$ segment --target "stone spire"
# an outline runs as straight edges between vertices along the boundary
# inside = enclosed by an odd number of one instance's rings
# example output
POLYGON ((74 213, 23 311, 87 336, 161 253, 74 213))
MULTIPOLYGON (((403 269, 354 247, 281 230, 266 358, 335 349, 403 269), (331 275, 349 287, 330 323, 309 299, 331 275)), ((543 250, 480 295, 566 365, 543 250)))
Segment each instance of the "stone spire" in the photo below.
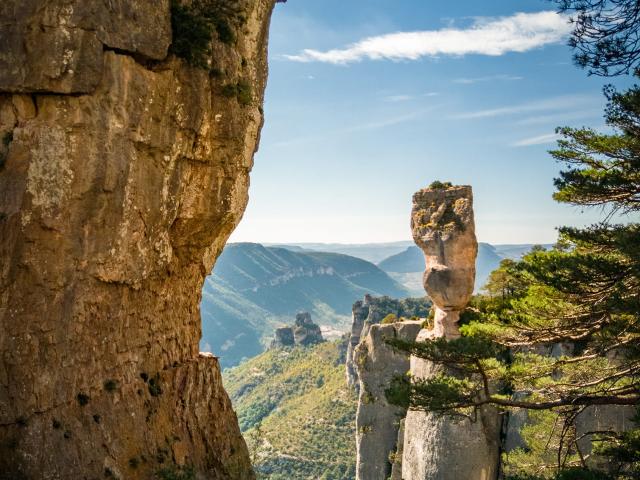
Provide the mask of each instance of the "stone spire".
MULTIPOLYGON (((454 339, 460 336, 457 321, 473 294, 477 249, 473 212, 471 187, 437 183, 414 194, 411 222, 414 240, 424 253, 426 265, 424 277, 424 286, 435 307, 434 329, 421 331, 415 340, 427 342, 439 337, 454 339)), ((403 444, 398 446, 398 451, 402 451, 402 479, 407 480, 447 480, 451 479, 490 480, 497 478, 501 419, 494 408, 485 406, 479 409, 475 418, 456 419, 417 409, 409 409, 405 419, 403 444)), ((410 371, 413 379, 427 380, 443 373, 457 375, 457 371, 415 356, 410 357, 410 371)))
POLYGON ((456 338, 460 336, 457 324, 460 313, 466 306, 473 293, 475 277, 475 264, 478 248, 475 233, 472 190, 470 186, 454 186, 439 183, 414 194, 411 221, 412 232, 414 240, 424 253, 426 266, 423 279, 424 287, 435 307, 433 337, 456 338))

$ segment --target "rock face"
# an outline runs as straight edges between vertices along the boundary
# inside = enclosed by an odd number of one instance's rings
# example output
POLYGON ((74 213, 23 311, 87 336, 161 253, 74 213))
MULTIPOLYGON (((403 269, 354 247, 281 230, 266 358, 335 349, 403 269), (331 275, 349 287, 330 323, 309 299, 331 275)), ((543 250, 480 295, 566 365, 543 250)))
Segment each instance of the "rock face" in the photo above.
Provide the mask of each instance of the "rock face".
MULTIPOLYGON (((448 480, 454 478, 473 480, 494 480, 498 477, 499 463, 501 420, 495 409, 491 407, 478 410, 476 417, 472 421, 468 419, 456 419, 418 410, 409 410, 405 419, 405 428, 402 457, 402 480, 448 480)), ((430 378, 441 372, 441 368, 429 362, 411 356, 411 375, 417 378, 430 378)))
POLYGON ((365 294, 364 300, 353 303, 352 314, 352 326, 347 349, 346 370, 346 378, 349 385, 357 390, 359 387, 357 367, 354 358, 355 349, 359 342, 367 336, 370 326, 380 323, 388 314, 394 314, 399 318, 410 318, 414 317, 423 318, 427 317, 432 304, 427 298, 409 298, 400 300, 387 297, 374 297, 365 294))
POLYGON ((297 345, 306 346, 324 342, 320 327, 312 321, 310 313, 306 312, 297 314, 293 329, 294 343, 297 345))
POLYGON ((289 347, 295 344, 293 329, 290 327, 282 327, 276 329, 274 338, 270 346, 271 349, 278 348, 289 347))
MULTIPOLYGON (((429 341, 437 337, 456 338, 460 336, 457 324, 460 313, 466 306, 473 293, 477 247, 474 224, 471 187, 466 186, 420 190, 414 196, 411 222, 414 239, 425 255, 426 267, 424 278, 424 286, 435 307, 434 327, 430 330, 422 330, 417 337, 416 341, 429 341)), ((402 457, 402 479, 407 480, 444 480, 455 478, 470 480, 493 480, 497 478, 499 462, 501 419, 494 408, 478 410, 478 416, 472 421, 466 418, 458 420, 418 410, 409 410, 406 417, 402 457)), ((411 356, 410 367, 412 378, 428 379, 442 372, 442 367, 425 360, 411 356)))
POLYGON ((190 66, 166 52, 172 40, 168 1, 5 0, 0 4, 0 251, 0 478, 22 479, 111 478, 143 479, 160 470, 178 471, 182 465, 192 467, 199 477, 214 479, 253 479, 248 453, 229 400, 223 388, 217 359, 197 353, 200 334, 199 302, 202 283, 246 207, 249 177, 262 123, 261 105, 266 78, 267 33, 273 0, 238 0, 231 3, 244 22, 232 44, 212 41, 212 57, 219 76, 190 66), (222 93, 224 86, 241 80, 250 84, 253 95, 250 105, 222 93))
POLYGON ((421 321, 407 321, 381 325, 371 325, 365 338, 360 342, 355 351, 355 360, 360 384, 358 409, 356 419, 356 447, 357 451, 356 478, 364 480, 387 480, 390 475, 398 437, 399 421, 405 414, 404 409, 389 404, 386 399, 385 391, 396 376, 404 375, 409 369, 409 359, 406 354, 396 351, 384 341, 389 338, 398 338, 413 342, 421 328, 421 321))
POLYGON ((461 310, 467 305, 473 293, 475 278, 475 263, 478 249, 475 233, 472 190, 470 186, 456 186, 447 188, 428 188, 419 191, 414 195, 411 222, 412 232, 414 240, 424 253, 426 265, 423 281, 425 289, 435 306, 434 336, 450 338, 460 337, 457 324, 461 310))
POLYGON ((293 327, 283 327, 276 329, 274 338, 269 348, 279 348, 295 346, 306 346, 318 344, 324 341, 321 331, 320 326, 313 322, 310 313, 306 312, 301 312, 296 315, 296 319, 293 327))

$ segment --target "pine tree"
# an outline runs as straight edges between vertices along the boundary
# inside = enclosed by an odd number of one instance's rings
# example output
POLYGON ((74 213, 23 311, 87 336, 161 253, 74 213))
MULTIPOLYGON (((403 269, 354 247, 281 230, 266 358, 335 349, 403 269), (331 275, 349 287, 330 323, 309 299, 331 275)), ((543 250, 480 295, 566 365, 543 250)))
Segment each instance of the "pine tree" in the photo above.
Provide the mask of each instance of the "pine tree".
POLYGON ((388 394, 395 402, 449 415, 471 415, 474 409, 490 403, 502 409, 530 411, 530 422, 523 435, 529 444, 529 451, 513 456, 510 471, 517 478, 611 478, 640 478, 640 430, 623 433, 606 431, 590 432, 589 437, 607 463, 587 461, 576 420, 585 409, 597 405, 640 405, 640 224, 635 222, 640 208, 640 88, 636 86, 623 93, 607 88, 606 122, 616 133, 607 134, 588 129, 561 128, 558 148, 550 153, 565 167, 555 181, 557 201, 585 208, 597 207, 603 210, 603 221, 586 229, 561 228, 558 246, 548 251, 536 248, 519 262, 504 262, 491 276, 484 295, 476 296, 462 317, 462 338, 452 341, 440 340, 423 343, 389 341, 396 347, 464 374, 453 376, 444 375, 424 381, 397 381, 388 394))

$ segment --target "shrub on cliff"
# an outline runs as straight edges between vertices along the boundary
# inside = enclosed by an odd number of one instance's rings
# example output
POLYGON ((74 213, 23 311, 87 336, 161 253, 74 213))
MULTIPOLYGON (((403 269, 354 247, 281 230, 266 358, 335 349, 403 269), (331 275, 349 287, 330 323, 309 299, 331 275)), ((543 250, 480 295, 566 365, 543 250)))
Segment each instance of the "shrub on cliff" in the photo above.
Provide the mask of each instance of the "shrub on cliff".
POLYGON ((211 43, 215 32, 220 41, 227 44, 235 42, 235 36, 232 26, 219 8, 207 1, 195 1, 189 6, 181 4, 179 0, 172 0, 171 7, 171 20, 173 40, 170 48, 170 52, 181 58, 185 59, 192 66, 205 69, 209 69, 209 59, 211 52, 211 43))

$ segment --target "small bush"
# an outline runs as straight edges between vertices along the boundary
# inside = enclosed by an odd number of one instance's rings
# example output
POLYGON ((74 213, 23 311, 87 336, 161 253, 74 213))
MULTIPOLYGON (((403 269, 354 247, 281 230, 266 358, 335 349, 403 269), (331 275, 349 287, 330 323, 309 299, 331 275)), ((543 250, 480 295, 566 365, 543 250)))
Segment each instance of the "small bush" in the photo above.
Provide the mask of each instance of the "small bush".
POLYGON ((439 190, 443 189, 447 189, 452 187, 452 183, 450 182, 444 182, 438 181, 436 180, 429 185, 429 189, 439 190))
POLYGON ((171 20, 173 39, 170 49, 171 53, 186 60, 191 66, 207 69, 211 52, 211 44, 214 31, 219 40, 226 44, 231 44, 236 41, 234 31, 228 20, 214 7, 203 2, 195 2, 190 5, 182 5, 179 0, 172 0, 171 7, 171 20))
POLYGON ((241 105, 246 106, 251 104, 253 100, 252 87, 247 81, 241 80, 233 84, 227 84, 222 87, 222 95, 228 98, 236 97, 237 100, 241 105))
POLYGON ((77 400, 80 406, 85 406, 89 403, 90 399, 89 395, 88 395, 84 393, 78 393, 77 398, 77 400))
POLYGON ((156 397, 161 395, 163 393, 160 382, 160 378, 159 374, 156 374, 153 378, 149 379, 148 386, 149 392, 152 396, 156 397))
POLYGON ((392 324, 398 322, 399 319, 398 318, 396 314, 390 313, 381 321, 381 324, 392 324))
POLYGON ((61 422, 56 419, 53 419, 52 423, 52 427, 55 429, 60 429, 62 426, 61 422))
POLYGON ((195 472, 193 467, 186 467, 182 468, 178 467, 173 467, 171 468, 164 468, 157 472, 157 475, 160 480, 195 480, 195 472))
POLYGON ((201 14, 198 9, 192 6, 183 6, 177 0, 173 0, 171 4, 171 20, 173 39, 172 43, 170 47, 170 52, 183 59, 192 66, 202 68, 208 68, 208 59, 211 52, 210 45, 212 38, 213 27, 208 19, 201 14))
POLYGON ((112 392, 118 389, 118 383, 116 380, 110 379, 104 382, 104 389, 109 392, 112 392))
POLYGON ((136 469, 139 466, 140 462, 137 457, 132 457, 134 458, 129 459, 129 465, 132 469, 136 469))

